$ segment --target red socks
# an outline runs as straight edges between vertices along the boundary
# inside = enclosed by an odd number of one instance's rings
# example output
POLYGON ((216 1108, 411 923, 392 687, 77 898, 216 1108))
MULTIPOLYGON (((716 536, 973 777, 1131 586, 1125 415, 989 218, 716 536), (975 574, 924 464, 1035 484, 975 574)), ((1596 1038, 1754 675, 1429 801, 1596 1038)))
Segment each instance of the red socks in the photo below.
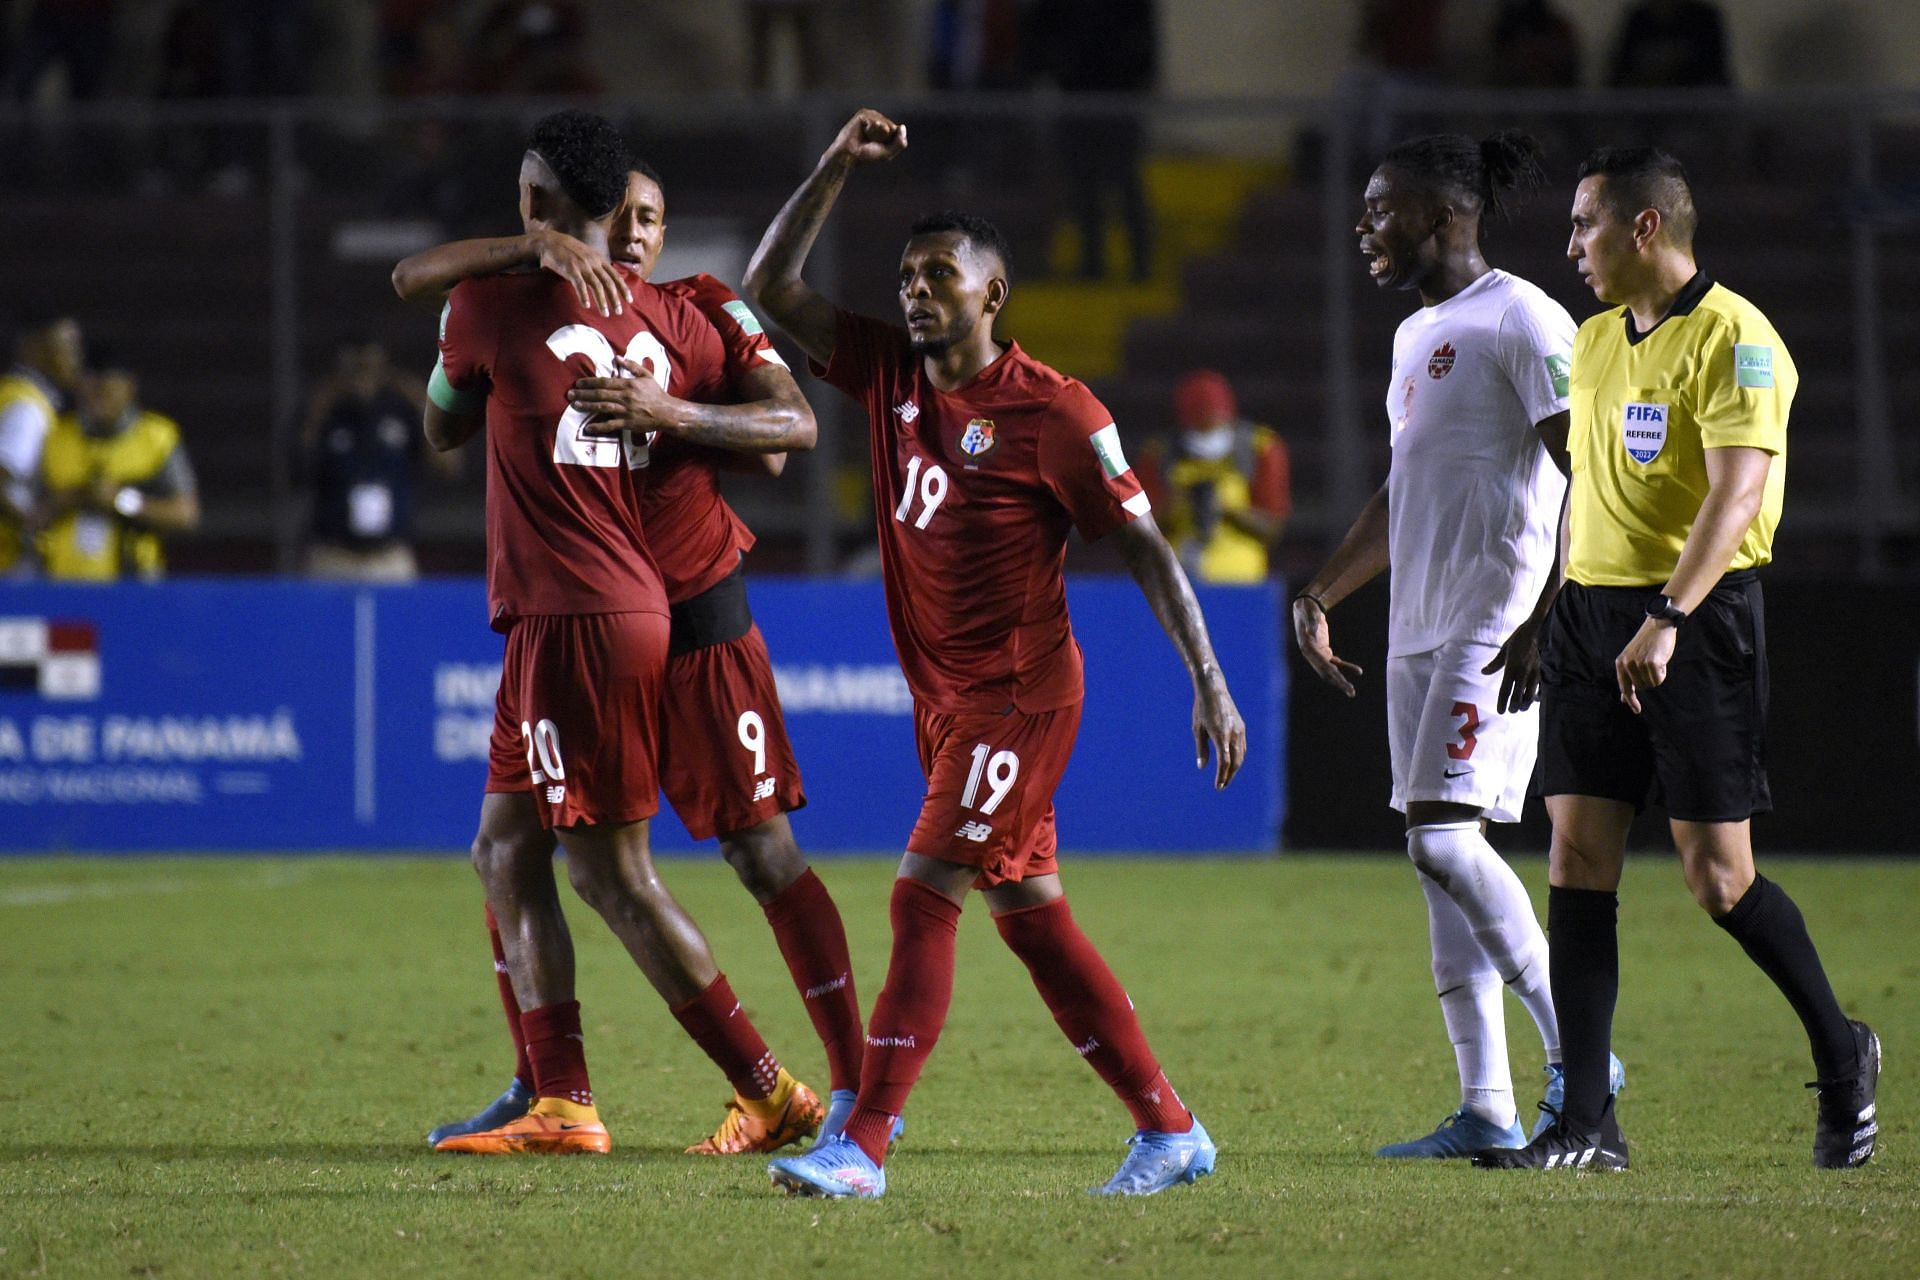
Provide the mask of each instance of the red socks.
POLYGON ((485 909, 485 918, 492 948, 497 983, 509 1030, 515 1049, 514 1077, 530 1090, 535 1086, 521 1022, 521 1013, 508 970, 501 938, 496 920, 489 904, 485 909))
POLYGON ((849 952, 841 918, 830 895, 813 871, 809 868, 763 910, 827 1055, 831 1089, 858 1090, 864 1046, 861 1019, 850 964, 849 952))
POLYGON ((526 1011, 520 1015, 526 1054, 531 1064, 531 1086, 538 1097, 563 1099, 583 1106, 593 1107, 593 1095, 587 1072, 580 1020, 580 1005, 576 1000, 526 1011))
POLYGON ((694 999, 671 1010, 688 1034, 722 1071, 738 1094, 752 1101, 769 1097, 777 1082, 780 1065, 757 1032, 722 974, 694 999))
POLYGON ((845 1133, 877 1163, 884 1163, 892 1128, 943 1027, 952 993, 960 905, 919 881, 903 878, 895 880, 890 903, 893 943, 887 979, 869 1020, 858 1101, 845 1133))
POLYGON ((1137 1128, 1184 1134, 1192 1128, 1192 1118, 1162 1073, 1141 1029, 1129 997, 1093 945, 1078 928, 1064 897, 1042 906, 1022 909, 994 917, 1007 946, 1025 963, 1040 994, 1068 1039, 1128 1108, 1137 1128))

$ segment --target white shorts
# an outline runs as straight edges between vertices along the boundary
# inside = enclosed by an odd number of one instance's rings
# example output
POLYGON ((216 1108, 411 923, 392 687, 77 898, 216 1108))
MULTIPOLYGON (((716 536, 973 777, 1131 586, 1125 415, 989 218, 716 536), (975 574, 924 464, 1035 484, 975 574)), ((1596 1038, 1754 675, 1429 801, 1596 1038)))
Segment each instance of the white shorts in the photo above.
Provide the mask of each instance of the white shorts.
POLYGON ((1519 821, 1538 749, 1538 703, 1515 715, 1497 712, 1501 674, 1484 675, 1481 670, 1498 652, 1493 645, 1451 642, 1435 651, 1388 660, 1387 685, 1393 809, 1404 812, 1408 802, 1444 802, 1482 810, 1488 819, 1503 822, 1519 821))

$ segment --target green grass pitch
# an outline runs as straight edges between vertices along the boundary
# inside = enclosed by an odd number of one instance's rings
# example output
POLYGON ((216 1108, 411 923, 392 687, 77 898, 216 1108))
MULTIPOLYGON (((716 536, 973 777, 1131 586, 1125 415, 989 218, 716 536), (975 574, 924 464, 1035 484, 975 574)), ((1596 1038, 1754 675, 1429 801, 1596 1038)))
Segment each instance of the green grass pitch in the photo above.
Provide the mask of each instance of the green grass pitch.
MULTIPOLYGON (((459 860, 13 860, 0 862, 0 1066, 10 1119, 0 1143, 0 1276, 1070 1276, 1909 1276, 1920 1274, 1920 1178, 1913 1150, 1920 1055, 1920 862, 1773 860, 1768 869, 1801 902, 1843 1001, 1877 1026, 1886 1044, 1881 1151, 1864 1171, 1812 1171, 1810 1070, 1799 1024, 1765 981, 1688 900, 1669 856, 1639 855, 1622 894, 1623 1001, 1615 1041, 1631 1072, 1621 1111, 1636 1167, 1625 1175, 1506 1174, 1375 1160, 1374 1146, 1424 1131, 1454 1104, 1453 1064, 1427 974, 1423 903, 1404 859, 1309 857, 1242 861, 1068 860, 1075 913, 1129 986, 1164 1065, 1220 1143, 1219 1175, 1145 1202, 1088 1198, 1121 1158, 1127 1117, 1065 1043, 977 901, 966 912, 952 1019, 912 1102, 888 1197, 877 1204, 785 1200, 768 1186, 762 1159, 698 1160, 679 1153, 718 1120, 727 1090, 595 920, 572 899, 590 1065, 616 1150, 608 1159, 487 1160, 430 1154, 424 1130, 492 1098, 510 1069, 471 872, 459 860)), ((667 863, 666 877, 708 931, 724 968, 773 1046, 803 1078, 822 1083, 823 1059, 758 911, 717 860, 667 863)), ((885 961, 889 860, 822 863, 848 924, 863 1004, 871 1005, 885 961)), ((1537 1097, 1538 1038, 1509 1000, 1508 1023, 1523 1110, 1537 1097)), ((1518 864, 1541 903, 1544 865, 1518 864)))

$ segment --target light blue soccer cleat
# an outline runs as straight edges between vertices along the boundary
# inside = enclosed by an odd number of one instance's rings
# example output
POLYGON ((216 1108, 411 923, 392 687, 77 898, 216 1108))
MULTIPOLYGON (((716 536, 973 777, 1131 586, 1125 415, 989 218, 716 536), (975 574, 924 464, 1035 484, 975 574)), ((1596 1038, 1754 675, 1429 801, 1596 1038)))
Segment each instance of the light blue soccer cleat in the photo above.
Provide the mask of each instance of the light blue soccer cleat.
MULTIPOLYGON (((813 1144, 816 1149, 841 1136, 852 1115, 857 1095, 855 1090, 840 1089, 831 1091, 825 1117, 813 1144)), ((889 1148, 899 1141, 904 1131, 904 1117, 896 1117, 889 1138, 889 1148)))
POLYGON ((1446 1117, 1431 1133, 1420 1138, 1379 1148, 1375 1155, 1390 1158, 1466 1158, 1482 1150, 1497 1148, 1517 1149, 1527 1145, 1527 1134, 1517 1120, 1504 1128, 1462 1107, 1446 1117))
POLYGON ((1128 1140, 1131 1150, 1114 1176, 1103 1186, 1090 1189, 1090 1194, 1138 1196, 1152 1195, 1177 1185, 1193 1183, 1199 1178, 1213 1173, 1217 1156, 1215 1145, 1197 1116, 1189 1133, 1177 1133, 1141 1129, 1128 1140))
MULTIPOLYGON (((1564 1108, 1565 1081, 1563 1064, 1550 1062, 1545 1068, 1547 1079, 1540 1115, 1529 1138, 1536 1139, 1551 1126, 1564 1108)), ((1609 1092, 1615 1096, 1626 1087, 1626 1076, 1623 1063, 1617 1056, 1609 1053, 1609 1092)))
POLYGON ((791 1195, 831 1198, 878 1198, 886 1193, 885 1169, 873 1162, 856 1143, 842 1135, 828 1142, 818 1143, 803 1155, 774 1159, 768 1166, 771 1182, 791 1195))
POLYGON ((430 1147, 437 1147, 443 1140, 497 1129, 522 1117, 528 1112, 534 1100, 534 1095, 527 1085, 516 1077, 506 1091, 478 1113, 464 1120, 444 1124, 432 1130, 426 1138, 430 1147))

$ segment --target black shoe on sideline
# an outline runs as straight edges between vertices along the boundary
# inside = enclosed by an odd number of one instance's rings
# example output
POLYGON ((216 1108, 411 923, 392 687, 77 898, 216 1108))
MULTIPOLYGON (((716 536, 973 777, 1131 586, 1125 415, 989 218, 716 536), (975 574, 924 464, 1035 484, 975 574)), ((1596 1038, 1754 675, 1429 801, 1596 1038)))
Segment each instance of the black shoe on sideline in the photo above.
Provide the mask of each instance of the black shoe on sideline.
POLYGON ((1876 1095, 1882 1048, 1877 1034, 1861 1021, 1849 1020, 1855 1039, 1858 1066, 1853 1072, 1836 1080, 1811 1082, 1807 1087, 1818 1090, 1818 1112, 1813 1149, 1813 1165, 1823 1169, 1842 1169, 1863 1166, 1874 1153, 1878 1129, 1876 1095))
POLYGON ((1553 1123, 1525 1147, 1514 1149, 1490 1149, 1477 1152, 1472 1159, 1473 1166, 1483 1168, 1516 1169, 1551 1169, 1623 1171, 1629 1167, 1628 1147, 1614 1116, 1614 1099, 1610 1096, 1603 1108, 1598 1125, 1590 1132, 1574 1131, 1564 1116, 1541 1104, 1542 1108, 1553 1116, 1553 1123))

